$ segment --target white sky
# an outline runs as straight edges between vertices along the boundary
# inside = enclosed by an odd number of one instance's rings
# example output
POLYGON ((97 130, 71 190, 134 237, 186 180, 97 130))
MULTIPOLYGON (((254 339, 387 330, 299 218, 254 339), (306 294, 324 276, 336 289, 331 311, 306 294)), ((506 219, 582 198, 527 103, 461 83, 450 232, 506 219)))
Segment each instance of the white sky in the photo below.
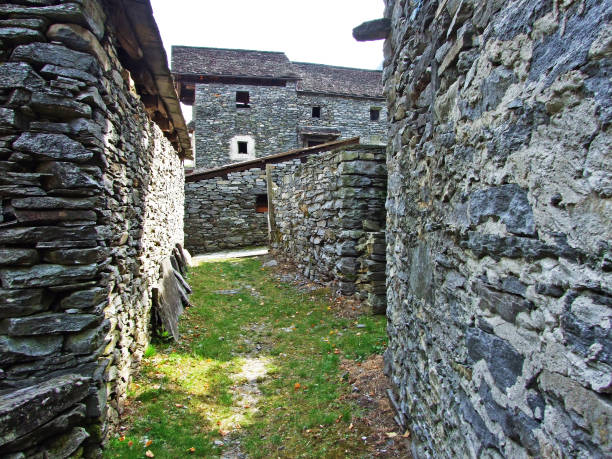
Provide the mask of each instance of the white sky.
POLYGON ((163 0, 152 0, 153 11, 169 58, 171 45, 180 45, 279 51, 285 52, 290 60, 372 69, 379 68, 383 59, 382 40, 373 42, 358 42, 352 38, 352 29, 363 22, 382 17, 384 8, 384 0, 163 0))

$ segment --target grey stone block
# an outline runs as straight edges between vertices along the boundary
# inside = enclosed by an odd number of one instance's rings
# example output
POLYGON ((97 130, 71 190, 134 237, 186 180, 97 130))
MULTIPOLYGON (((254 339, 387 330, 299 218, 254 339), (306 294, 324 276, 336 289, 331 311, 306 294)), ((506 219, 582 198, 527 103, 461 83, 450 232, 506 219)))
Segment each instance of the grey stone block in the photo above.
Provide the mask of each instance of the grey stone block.
POLYGON ((524 358, 521 354, 506 341, 492 334, 488 333, 476 328, 469 328, 466 333, 466 345, 470 358, 474 361, 485 360, 492 376, 496 384, 500 389, 505 391, 515 383, 517 379, 522 373, 524 358))
POLYGON ((92 158, 93 154, 79 143, 62 134, 30 133, 26 132, 19 137, 12 147, 18 150, 42 158, 68 161, 83 162, 92 158))
POLYGON ((101 317, 91 314, 75 314, 53 313, 41 314, 18 318, 10 318, 6 319, 0 323, 0 331, 11 336, 28 336, 52 334, 59 334, 69 332, 79 332, 96 323, 100 322, 101 317))
POLYGON ((98 271, 97 265, 93 264, 73 267, 68 267, 60 265, 54 265, 45 264, 33 266, 29 268, 11 269, 0 269, 0 279, 4 287, 9 288, 19 288, 46 287, 71 283, 94 278, 98 271))
POLYGON ((0 401, 0 442, 0 446, 11 442, 43 425, 70 407, 75 405, 87 395, 88 389, 88 379, 72 374, 66 374, 32 386, 23 388, 4 394, 0 401))

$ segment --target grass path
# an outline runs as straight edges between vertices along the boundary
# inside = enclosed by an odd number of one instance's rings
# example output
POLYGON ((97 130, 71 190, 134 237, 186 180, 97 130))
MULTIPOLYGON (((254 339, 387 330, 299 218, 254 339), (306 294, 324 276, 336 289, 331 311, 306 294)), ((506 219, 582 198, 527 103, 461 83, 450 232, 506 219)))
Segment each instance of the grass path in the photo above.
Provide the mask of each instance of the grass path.
POLYGON ((189 280, 194 290, 191 300, 194 306, 186 311, 180 322, 182 337, 181 343, 156 343, 148 349, 140 370, 130 387, 127 416, 122 420, 124 429, 111 439, 105 453, 106 458, 166 458, 197 457, 300 458, 369 457, 367 446, 361 438, 368 433, 353 427, 352 419, 364 414, 355 403, 341 398, 352 389, 338 369, 341 358, 362 361, 372 354, 382 352, 386 338, 384 317, 363 316, 358 319, 344 319, 334 316, 326 289, 306 293, 279 281, 256 258, 202 264, 191 271, 189 280))

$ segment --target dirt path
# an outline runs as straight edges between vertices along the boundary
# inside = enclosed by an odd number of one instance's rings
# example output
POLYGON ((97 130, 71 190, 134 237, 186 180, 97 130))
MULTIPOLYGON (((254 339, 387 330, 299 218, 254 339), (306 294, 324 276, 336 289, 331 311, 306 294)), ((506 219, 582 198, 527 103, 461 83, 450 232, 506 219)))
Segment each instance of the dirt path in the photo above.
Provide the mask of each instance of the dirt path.
POLYGON ((130 394, 118 433, 112 436, 105 457, 137 458, 150 457, 165 458, 188 457, 211 458, 331 458, 408 457, 407 438, 392 422, 392 412, 385 397, 386 380, 382 374, 382 354, 385 344, 385 318, 366 315, 356 317, 354 304, 350 315, 340 314, 348 305, 330 299, 326 290, 316 289, 309 283, 296 282, 298 288, 286 282, 287 274, 264 267, 258 259, 231 259, 223 262, 205 263, 191 271, 190 280, 194 290, 191 300, 194 305, 181 318, 181 343, 158 342, 148 349, 139 374, 130 387, 130 394))

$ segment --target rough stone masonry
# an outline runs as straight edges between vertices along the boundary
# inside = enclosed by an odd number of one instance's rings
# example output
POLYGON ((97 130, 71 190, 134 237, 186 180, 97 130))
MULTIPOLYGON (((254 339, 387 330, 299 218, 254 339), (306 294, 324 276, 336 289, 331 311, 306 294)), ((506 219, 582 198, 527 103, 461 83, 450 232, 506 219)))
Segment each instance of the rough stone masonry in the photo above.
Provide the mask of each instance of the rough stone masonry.
POLYGON ((391 125, 388 150, 387 249, 389 344, 385 364, 395 386, 402 417, 411 430, 415 457, 611 457, 612 348, 612 200, 612 5, 611 1, 485 0, 386 0, 385 17, 391 20, 391 30, 385 42, 384 82, 391 125))
POLYGON ((307 162, 296 166, 292 172, 276 174, 273 187, 267 190, 272 207, 270 245, 275 256, 292 260, 305 276, 318 282, 335 282, 338 293, 349 296, 356 294, 375 312, 384 314, 386 305, 385 288, 385 219, 386 173, 384 147, 360 145, 335 149, 309 158, 307 162))
POLYGON ((160 81, 173 88, 164 56, 155 62, 152 56, 163 51, 148 2, 76 0, 69 2, 41 0, 0 3, 0 455, 5 458, 95 456, 106 434, 107 424, 120 414, 131 371, 148 344, 153 290, 160 276, 160 266, 183 239, 183 195, 184 177, 176 131, 185 121, 170 114, 170 107, 178 108, 177 94, 158 92, 160 81), (163 107, 153 110, 142 102, 161 99, 166 97, 163 107), (136 15, 138 27, 128 25, 136 15))

